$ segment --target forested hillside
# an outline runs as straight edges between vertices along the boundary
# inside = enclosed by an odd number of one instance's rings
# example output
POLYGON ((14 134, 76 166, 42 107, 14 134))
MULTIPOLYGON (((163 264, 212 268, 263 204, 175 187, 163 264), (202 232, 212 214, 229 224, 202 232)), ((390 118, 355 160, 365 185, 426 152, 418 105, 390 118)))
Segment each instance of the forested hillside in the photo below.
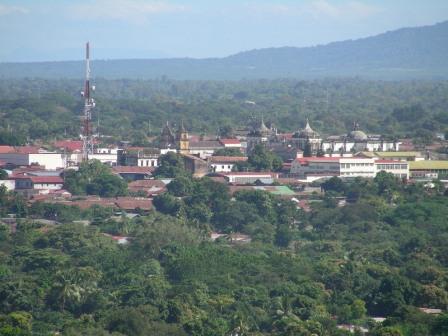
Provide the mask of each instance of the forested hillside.
POLYGON ((232 200, 226 186, 206 178, 193 180, 183 172, 174 181, 168 192, 154 201, 158 211, 139 218, 110 219, 111 210, 95 207, 88 211, 38 202, 28 207, 18 195, 9 194, 0 188, 0 210, 3 214, 13 212, 22 218, 13 231, 6 224, 0 226, 0 335, 158 335, 247 335, 341 336, 351 334, 337 328, 337 324, 352 323, 370 329, 370 336, 440 336, 448 334, 448 318, 446 314, 435 316, 422 313, 418 308, 425 307, 445 309, 448 303, 447 280, 448 255, 447 232, 448 200, 441 184, 430 192, 419 185, 406 185, 383 172, 373 180, 356 179, 352 184, 345 185, 336 177, 323 184, 327 194, 313 203, 311 212, 299 211, 293 203, 261 191, 239 191, 232 200), (252 236, 252 243, 236 244, 224 238, 213 243, 207 238, 209 230, 246 233, 252 236), (130 244, 121 246, 104 233, 131 236, 130 244), (37 218, 58 219, 62 224, 56 225, 33 221, 37 218), (339 208, 336 196, 348 196, 352 202, 339 208), (374 323, 369 317, 388 317, 382 326, 374 323), (93 223, 88 226, 71 221, 89 218, 93 223))
MULTIPOLYGON (((187 128, 192 132, 217 134, 221 130, 248 126, 249 119, 264 116, 265 121, 272 123, 282 132, 293 131, 304 126, 305 118, 309 118, 314 129, 325 135, 347 133, 354 121, 358 122, 363 130, 393 137, 410 136, 421 142, 429 142, 436 132, 445 132, 448 127, 448 83, 444 81, 397 82, 367 81, 357 79, 308 81, 288 80, 226 81, 176 81, 167 79, 150 81, 130 80, 111 80, 95 79, 97 104, 93 117, 101 134, 136 142, 143 141, 147 135, 158 135, 163 124, 167 121, 177 124, 183 119, 187 128)), ((47 140, 65 136, 77 137, 79 133, 79 116, 82 110, 82 99, 79 94, 82 80, 62 80, 24 79, 0 82, 0 130, 3 143, 18 142, 42 138, 47 140)))
MULTIPOLYGON (((225 80, 271 78, 291 78, 310 79, 314 78, 358 76, 365 78, 394 80, 399 79, 448 79, 448 68, 446 61, 448 54, 448 22, 443 22, 436 25, 402 29, 362 39, 337 42, 326 45, 303 48, 288 47, 278 48, 269 48, 244 52, 224 58, 195 59, 183 58, 172 59, 98 60, 93 62, 93 70, 98 76, 111 79, 125 78, 142 79, 158 78, 164 76, 175 79, 202 80, 225 80)), ((63 62, 17 63, 0 63, 0 77, 11 78, 37 77, 42 78, 80 78, 84 72, 82 61, 67 61, 63 62)))

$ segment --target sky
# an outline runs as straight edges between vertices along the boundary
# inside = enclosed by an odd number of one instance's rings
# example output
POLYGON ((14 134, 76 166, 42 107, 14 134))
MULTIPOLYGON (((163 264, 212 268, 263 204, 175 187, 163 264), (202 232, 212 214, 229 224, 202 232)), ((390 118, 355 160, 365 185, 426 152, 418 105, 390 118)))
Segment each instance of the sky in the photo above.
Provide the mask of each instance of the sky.
POLYGON ((243 51, 262 48, 289 46, 303 47, 350 39, 355 39, 374 35, 404 27, 429 25, 448 20, 448 0, 251 0, 162 0, 158 1, 146 0, 0 0, 0 62, 10 62, 76 60, 84 58, 84 43, 90 40, 93 59, 189 57, 199 58, 214 57, 223 57, 243 51))

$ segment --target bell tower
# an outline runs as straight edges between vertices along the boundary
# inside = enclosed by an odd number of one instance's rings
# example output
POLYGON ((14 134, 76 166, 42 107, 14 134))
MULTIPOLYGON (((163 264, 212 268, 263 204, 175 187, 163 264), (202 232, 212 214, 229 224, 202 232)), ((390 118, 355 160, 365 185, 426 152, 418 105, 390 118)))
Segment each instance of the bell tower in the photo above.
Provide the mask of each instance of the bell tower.
POLYGON ((181 123, 178 129, 176 134, 176 138, 178 150, 181 153, 188 153, 189 151, 189 138, 188 133, 185 128, 182 120, 181 123))

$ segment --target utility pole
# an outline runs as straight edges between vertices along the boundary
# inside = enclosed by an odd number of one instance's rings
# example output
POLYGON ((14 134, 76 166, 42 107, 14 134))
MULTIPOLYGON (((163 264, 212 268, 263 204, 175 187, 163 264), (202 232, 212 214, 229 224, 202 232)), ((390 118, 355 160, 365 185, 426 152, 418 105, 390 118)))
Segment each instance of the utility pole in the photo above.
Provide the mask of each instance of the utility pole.
POLYGON ((84 104, 83 115, 81 116, 82 130, 82 139, 83 143, 82 154, 82 161, 86 161, 89 159, 89 155, 93 153, 93 135, 91 123, 92 117, 92 110, 95 106, 95 101, 91 96, 91 92, 94 91, 95 87, 90 85, 90 58, 89 41, 86 44, 86 75, 84 89, 81 94, 84 98, 84 104))

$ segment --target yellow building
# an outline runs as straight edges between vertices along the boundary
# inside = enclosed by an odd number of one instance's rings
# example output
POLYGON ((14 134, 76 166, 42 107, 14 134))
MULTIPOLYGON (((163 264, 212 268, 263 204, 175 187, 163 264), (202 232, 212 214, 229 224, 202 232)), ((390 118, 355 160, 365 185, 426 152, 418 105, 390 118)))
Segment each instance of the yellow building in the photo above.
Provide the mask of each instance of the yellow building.
POLYGON ((176 134, 177 148, 179 152, 180 153, 184 154, 188 154, 189 152, 189 137, 188 133, 185 128, 184 125, 183 121, 182 121, 176 134))
POLYGON ((415 179, 429 179, 440 178, 448 175, 448 160, 424 160, 422 161, 413 161, 409 162, 410 176, 415 179))

